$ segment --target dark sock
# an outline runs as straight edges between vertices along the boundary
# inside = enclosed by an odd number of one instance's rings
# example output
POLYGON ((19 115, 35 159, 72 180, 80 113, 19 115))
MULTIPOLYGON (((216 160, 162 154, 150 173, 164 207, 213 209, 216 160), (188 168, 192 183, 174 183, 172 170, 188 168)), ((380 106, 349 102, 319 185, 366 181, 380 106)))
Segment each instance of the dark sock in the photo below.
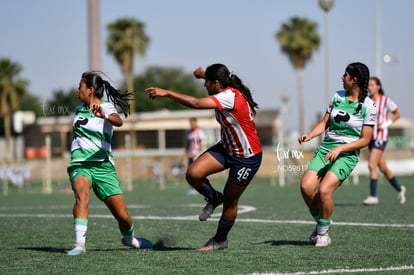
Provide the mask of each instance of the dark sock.
POLYGON ((309 209, 310 212, 315 221, 317 221, 319 218, 319 209, 309 209))
POLYGON ((208 179, 206 179, 205 184, 198 190, 203 196, 207 198, 208 201, 213 201, 216 197, 216 195, 217 191, 213 188, 208 179))
POLYGON ((398 182, 396 178, 397 177, 393 177, 393 178, 389 180, 390 184, 399 192, 401 191, 401 187, 398 182))
POLYGON ((375 197, 377 196, 377 188, 378 180, 376 179, 370 179, 370 196, 375 197))
POLYGON ((227 240, 227 236, 229 232, 233 226, 235 222, 235 220, 229 220, 222 217, 219 221, 217 231, 215 237, 214 235, 214 240, 217 242, 222 242, 226 240, 227 240))

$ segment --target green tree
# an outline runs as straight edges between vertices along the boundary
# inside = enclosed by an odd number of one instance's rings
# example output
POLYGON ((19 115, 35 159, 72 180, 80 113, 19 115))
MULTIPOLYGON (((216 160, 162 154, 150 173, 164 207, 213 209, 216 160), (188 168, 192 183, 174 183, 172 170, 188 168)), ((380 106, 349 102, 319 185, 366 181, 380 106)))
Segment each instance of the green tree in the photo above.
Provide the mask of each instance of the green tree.
MULTIPOLYGON (((133 91, 134 89, 133 83, 134 63, 134 53, 144 57, 149 42, 149 38, 144 31, 145 24, 134 19, 122 18, 108 25, 107 28, 109 32, 109 36, 106 43, 108 52, 114 55, 117 62, 120 66, 125 77, 128 91, 133 91)), ((132 114, 136 110, 134 102, 131 102, 131 110, 132 114)))
POLYGON ((199 81, 192 74, 187 74, 180 68, 176 68, 172 67, 168 68, 156 66, 146 68, 146 71, 141 75, 135 77, 134 84, 137 89, 135 94, 136 102, 136 109, 138 112, 147 111, 151 111, 163 109, 177 110, 182 109, 187 109, 187 107, 167 99, 162 98, 155 100, 150 99, 147 92, 144 91, 146 87, 155 86, 180 92, 197 97, 201 97, 207 95, 199 81))
POLYGON ((43 111, 42 107, 43 105, 40 99, 36 96, 32 94, 28 93, 24 96, 20 104, 20 110, 25 111, 33 111, 36 115, 36 117, 39 117, 43 115, 43 111))
POLYGON ((282 24, 281 29, 277 32, 275 36, 281 47, 282 52, 287 55, 296 72, 298 87, 299 126, 300 133, 304 133, 305 129, 304 95, 303 88, 303 70, 306 64, 311 58, 314 51, 318 49, 320 42, 320 38, 317 32, 317 23, 309 21, 306 18, 292 17, 289 22, 282 24))
POLYGON ((68 115, 74 111, 75 107, 79 105, 80 103, 78 96, 76 92, 76 88, 72 88, 65 92, 64 90, 57 90, 53 92, 52 99, 48 100, 47 103, 42 105, 43 116, 64 116, 68 115))
POLYGON ((12 131, 11 128, 11 119, 13 112, 17 110, 22 99, 26 93, 28 82, 20 78, 20 74, 23 68, 17 63, 13 62, 7 58, 2 58, 0 61, 0 118, 3 118, 6 143, 7 157, 9 160, 11 157, 11 148, 10 143, 12 131))

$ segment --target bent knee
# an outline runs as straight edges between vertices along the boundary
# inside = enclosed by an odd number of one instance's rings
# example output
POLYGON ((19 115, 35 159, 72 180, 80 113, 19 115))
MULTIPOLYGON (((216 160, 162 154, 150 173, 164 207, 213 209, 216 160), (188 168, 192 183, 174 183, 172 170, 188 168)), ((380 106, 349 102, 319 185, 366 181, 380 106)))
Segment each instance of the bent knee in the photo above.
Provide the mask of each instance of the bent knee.
POLYGON ((189 183, 191 181, 203 179, 204 177, 197 169, 192 166, 190 166, 187 170, 186 175, 186 179, 189 183))
POLYGON ((310 189, 309 184, 303 181, 301 181, 300 186, 301 191, 303 192, 310 189))
POLYGON ((313 180, 311 180, 308 178, 303 178, 300 184, 300 188, 302 192, 303 193, 310 194, 315 192, 318 185, 318 182, 313 180))
POLYGON ((194 180, 195 178, 193 173, 192 173, 188 170, 185 175, 185 177, 188 183, 189 182, 190 182, 194 180))

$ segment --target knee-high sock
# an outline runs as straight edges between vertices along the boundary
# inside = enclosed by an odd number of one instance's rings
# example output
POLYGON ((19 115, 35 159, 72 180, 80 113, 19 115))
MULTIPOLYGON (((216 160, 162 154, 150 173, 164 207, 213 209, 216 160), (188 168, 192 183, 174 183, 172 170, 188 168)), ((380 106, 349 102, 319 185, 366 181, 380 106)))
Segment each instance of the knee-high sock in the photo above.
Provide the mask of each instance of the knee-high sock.
POLYGON ((138 248, 139 248, 140 245, 137 239, 135 238, 134 233, 134 225, 132 225, 130 229, 126 231, 124 231, 120 230, 121 233, 123 237, 123 242, 128 245, 138 248))
POLYGON ((202 195, 208 199, 208 201, 213 201, 216 197, 216 195, 217 191, 213 188, 208 179, 206 179, 205 184, 198 190, 202 195))
POLYGON ((324 235, 328 233, 331 222, 331 219, 323 219, 319 218, 318 220, 317 231, 318 235, 324 235))
POLYGON ((315 221, 318 222, 319 216, 319 209, 309 209, 310 212, 315 221))
POLYGON ((124 231, 120 230, 120 231, 122 235, 125 240, 127 239, 132 241, 132 240, 134 237, 134 225, 132 225, 130 229, 126 231, 124 231))
POLYGON ((390 184, 399 192, 401 191, 401 187, 397 180, 395 176, 389 180, 390 184))
POLYGON ((85 247, 88 219, 81 219, 75 218, 74 221, 74 230, 75 242, 75 246, 80 246, 85 247))
POLYGON ((378 180, 376 179, 370 179, 370 196, 375 197, 377 196, 377 190, 378 180))
POLYGON ((214 240, 218 242, 222 242, 226 240, 227 240, 227 236, 229 232, 233 226, 235 222, 235 220, 229 220, 222 217, 221 217, 219 221, 217 231, 215 237, 214 235, 214 240))
POLYGON ((329 226, 331 225, 331 219, 318 219, 318 225, 317 227, 318 235, 323 235, 327 234, 329 230, 329 226))

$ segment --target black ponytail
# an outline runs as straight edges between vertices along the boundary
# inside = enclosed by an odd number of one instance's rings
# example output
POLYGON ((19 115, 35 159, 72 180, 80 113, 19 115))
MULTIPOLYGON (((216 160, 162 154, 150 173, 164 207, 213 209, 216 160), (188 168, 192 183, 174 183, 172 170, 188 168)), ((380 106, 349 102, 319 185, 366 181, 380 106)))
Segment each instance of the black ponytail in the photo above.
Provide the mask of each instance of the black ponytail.
POLYGON ((357 109, 355 110, 355 114, 359 113, 361 111, 362 105, 369 93, 368 90, 368 86, 370 77, 370 73, 368 68, 365 64, 358 62, 354 62, 356 63, 352 63, 347 66, 346 70, 350 76, 358 78, 357 79, 357 85, 360 87, 361 91, 358 99, 359 103, 357 109))
POLYGON ((98 71, 92 71, 90 72, 86 72, 82 74, 82 78, 85 82, 88 88, 93 87, 95 90, 95 94, 100 100, 103 96, 104 91, 105 92, 108 100, 112 102, 115 106, 120 108, 123 114, 127 117, 130 113, 130 108, 129 101, 133 100, 133 96, 134 92, 126 92, 122 93, 118 90, 113 87, 107 80, 103 80, 99 74, 105 74, 98 71))
POLYGON ((239 90, 246 99, 253 113, 256 114, 256 108, 258 108, 258 105, 253 99, 250 89, 242 83, 241 79, 235 74, 231 74, 226 66, 222 64, 214 64, 209 66, 208 66, 205 72, 205 78, 211 81, 215 81, 215 80, 219 81, 224 88, 231 87, 239 90))
POLYGON ((258 108, 258 104, 253 100, 250 89, 244 85, 238 76, 234 74, 232 74, 231 77, 231 81, 233 85, 231 87, 235 88, 241 92, 244 96, 249 104, 249 105, 252 110, 254 114, 256 114, 256 110, 254 109, 258 108))

